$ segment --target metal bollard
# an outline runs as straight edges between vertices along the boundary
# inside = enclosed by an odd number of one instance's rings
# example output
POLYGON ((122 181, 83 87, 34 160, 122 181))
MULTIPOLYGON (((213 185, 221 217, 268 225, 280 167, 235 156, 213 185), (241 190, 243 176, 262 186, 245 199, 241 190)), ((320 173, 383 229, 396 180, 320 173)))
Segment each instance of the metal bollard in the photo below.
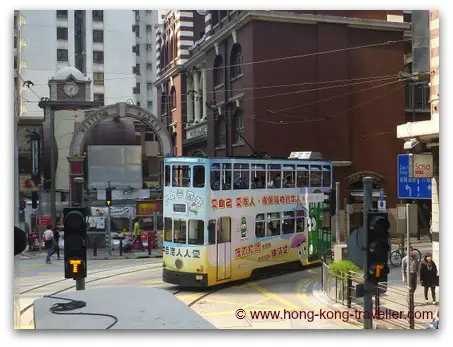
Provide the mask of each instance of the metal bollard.
POLYGON ((120 253, 120 256, 124 255, 123 254, 123 241, 124 240, 120 239, 119 249, 120 253))
POLYGON ((351 275, 348 271, 347 278, 347 308, 351 308, 351 304, 352 288, 352 284, 351 275))
POLYGON ((409 290, 409 312, 408 310, 409 317, 409 321, 410 329, 414 329, 415 322, 414 319, 414 292, 411 290, 409 290))
POLYGON ((379 285, 376 286, 375 299, 375 313, 376 317, 381 317, 379 316, 380 310, 380 294, 379 285))
POLYGON ((97 237, 94 237, 93 253, 93 256, 97 256, 97 237))

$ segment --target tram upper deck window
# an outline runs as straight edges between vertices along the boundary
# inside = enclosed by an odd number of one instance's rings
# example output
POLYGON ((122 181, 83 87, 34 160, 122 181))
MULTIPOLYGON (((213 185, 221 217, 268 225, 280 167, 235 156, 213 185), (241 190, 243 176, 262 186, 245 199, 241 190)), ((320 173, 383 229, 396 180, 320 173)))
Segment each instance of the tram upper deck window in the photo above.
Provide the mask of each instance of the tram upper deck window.
POLYGON ((190 187, 191 175, 191 171, 190 166, 186 165, 173 165, 173 182, 172 186, 175 187, 190 187))
POLYGON ((171 184, 171 172, 170 165, 165 165, 165 169, 164 173, 165 179, 165 186, 170 186, 171 184))
POLYGON ((164 220, 164 240, 167 242, 172 242, 172 219, 168 217, 165 217, 164 220))
POLYGON ((195 165, 193 168, 193 187, 196 188, 203 188, 205 185, 205 167, 200 165, 195 165))
POLYGON ((251 164, 251 189, 264 189, 266 186, 266 165, 264 164, 251 164))
POLYGON ((260 238, 265 237, 265 215, 263 214, 258 214, 256 217, 255 230, 255 234, 257 238, 260 238))
POLYGON ((297 169, 296 186, 299 188, 304 188, 309 186, 309 169, 308 165, 297 165, 297 169))
POLYGON ((283 167, 283 188, 294 188, 295 186, 295 165, 288 164, 284 164, 283 167))
POLYGON ((322 169, 322 177, 323 187, 330 187, 331 183, 331 170, 330 166, 323 166, 322 169))
POLYGON ((185 220, 181 220, 175 219, 174 222, 174 243, 186 244, 186 239, 187 231, 186 233, 187 224, 185 220))
POLYGON ((310 168, 310 187, 319 187, 323 186, 321 184, 321 175, 322 171, 321 170, 321 166, 317 165, 311 165, 310 168))
POLYGON ((213 163, 211 166, 210 171, 210 175, 211 189, 216 191, 221 189, 220 188, 221 176, 220 163, 213 163))
POLYGON ((234 179, 234 183, 233 185, 234 189, 249 189, 249 164, 243 163, 237 163, 235 164, 234 165, 234 173, 233 177, 234 179))
POLYGON ((280 228, 281 222, 280 217, 280 213, 271 213, 267 214, 267 231, 266 236, 275 236, 280 235, 280 228))
POLYGON ((223 163, 222 166, 222 190, 231 190, 231 179, 232 175, 231 168, 232 170, 232 165, 228 163, 223 163))
POLYGON ((281 165, 279 164, 269 164, 268 167, 268 177, 267 188, 281 188, 281 182, 282 184, 281 175, 281 165))
POLYGON ((202 220, 189 220, 188 244, 201 245, 205 244, 204 243, 204 221, 202 220))

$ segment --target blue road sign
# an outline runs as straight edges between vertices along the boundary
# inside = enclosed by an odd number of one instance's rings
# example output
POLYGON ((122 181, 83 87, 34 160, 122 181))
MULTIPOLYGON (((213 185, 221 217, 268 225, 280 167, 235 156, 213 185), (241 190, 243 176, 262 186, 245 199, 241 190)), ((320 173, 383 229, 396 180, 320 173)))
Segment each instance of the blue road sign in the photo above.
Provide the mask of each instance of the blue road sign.
POLYGON ((400 154, 397 159, 398 163, 397 165, 398 173, 398 195, 397 193, 399 199, 431 199, 432 196, 431 191, 431 179, 427 178, 409 178, 409 154, 400 154))

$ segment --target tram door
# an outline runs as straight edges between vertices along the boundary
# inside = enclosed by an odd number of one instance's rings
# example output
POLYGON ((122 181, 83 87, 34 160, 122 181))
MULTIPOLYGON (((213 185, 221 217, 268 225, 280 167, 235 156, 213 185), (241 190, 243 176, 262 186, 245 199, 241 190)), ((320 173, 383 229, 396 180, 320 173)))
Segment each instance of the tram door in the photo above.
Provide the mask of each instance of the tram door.
POLYGON ((231 217, 222 217, 218 219, 217 226, 217 235, 216 239, 217 253, 217 280, 219 281, 231 278, 231 217))

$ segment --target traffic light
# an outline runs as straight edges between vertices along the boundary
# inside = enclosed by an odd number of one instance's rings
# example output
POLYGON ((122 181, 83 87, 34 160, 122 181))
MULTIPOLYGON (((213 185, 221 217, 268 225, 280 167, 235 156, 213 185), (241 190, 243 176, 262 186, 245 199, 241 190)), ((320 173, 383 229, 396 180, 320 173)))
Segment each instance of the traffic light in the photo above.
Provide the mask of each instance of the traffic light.
POLYGON ((368 244, 367 246, 368 274, 369 281, 376 284, 379 282, 387 282, 387 274, 389 273, 388 260, 390 247, 389 242, 389 227, 388 214, 384 212, 379 212, 371 211, 366 214, 368 215, 367 220, 368 244))
POLYGON ((336 189, 331 189, 328 193, 328 198, 323 200, 326 205, 328 206, 323 209, 325 212, 329 212, 330 215, 335 215, 336 211, 336 189))
POLYGON ((109 186, 107 189, 106 187, 106 206, 110 207, 112 203, 112 190, 109 186))
POLYGON ((87 211, 85 207, 70 207, 68 208, 64 208, 64 254, 65 274, 65 278, 82 278, 87 276, 87 225, 86 221, 87 211))
POLYGON ((32 194, 32 207, 33 209, 37 209, 38 207, 38 193, 37 191, 33 191, 32 194))

